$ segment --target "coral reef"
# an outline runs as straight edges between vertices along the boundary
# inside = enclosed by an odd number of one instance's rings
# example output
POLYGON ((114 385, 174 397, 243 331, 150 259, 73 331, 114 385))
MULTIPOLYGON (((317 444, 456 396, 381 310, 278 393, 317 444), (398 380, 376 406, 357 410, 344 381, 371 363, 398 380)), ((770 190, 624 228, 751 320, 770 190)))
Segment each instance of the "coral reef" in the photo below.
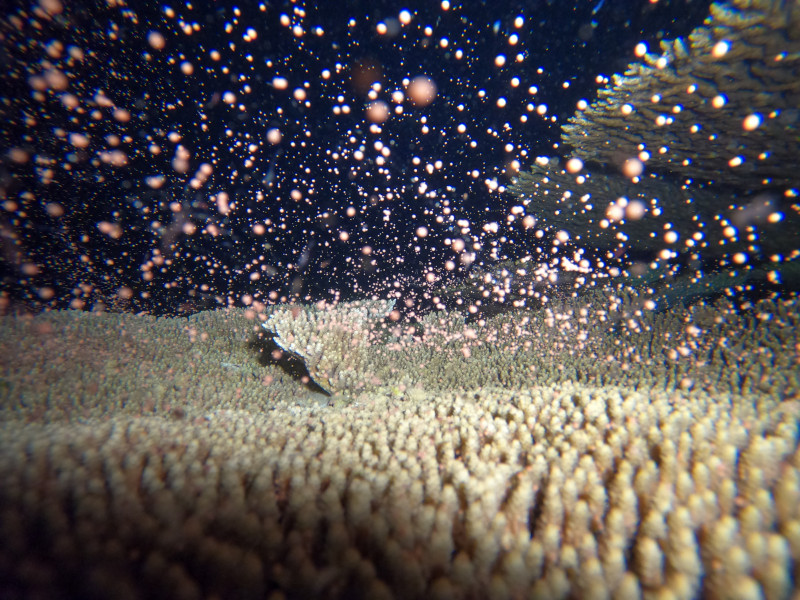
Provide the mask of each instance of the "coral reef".
POLYGON ((369 379, 375 368, 375 323, 385 319, 394 308, 394 300, 366 300, 333 306, 323 303, 313 306, 293 305, 273 310, 262 326, 267 330, 276 334, 274 340, 282 348, 302 358, 312 378, 327 391, 333 394, 357 393, 369 379))
MULTIPOLYGON (((800 566, 800 402, 800 320, 797 301, 768 301, 737 307, 725 301, 656 313, 641 309, 634 297, 597 294, 535 311, 518 311, 469 325, 458 314, 432 313, 414 330, 374 327, 368 339, 388 383, 364 389, 351 404, 318 405, 301 385, 270 366, 262 368, 247 341, 287 307, 203 313, 187 320, 69 312, 0 319, 0 336, 17 350, 0 357, 4 386, 0 428, 0 594, 5 597, 334 598, 566 598, 707 597, 788 598, 800 566)), ((325 323, 348 321, 354 308, 330 309, 325 323)))
POLYGON ((751 302, 727 291, 758 277, 797 277, 797 254, 769 269, 726 260, 734 251, 754 255, 797 248, 799 209, 735 195, 796 185, 797 119, 800 3, 735 0, 714 6, 708 24, 636 65, 564 129, 564 140, 587 165, 604 163, 591 174, 544 161, 517 182, 516 192, 527 196, 519 221, 538 211, 545 227, 583 229, 570 241, 623 251, 633 245, 658 252, 673 231, 684 250, 718 257, 719 270, 682 272, 665 283, 656 268, 619 281, 573 262, 570 279, 560 257, 501 263, 473 273, 478 286, 455 289, 467 312, 491 295, 509 308, 494 316, 441 310, 408 324, 394 311, 395 299, 324 305, 262 305, 200 313, 186 319, 69 311, 0 317, 0 586, 1 598, 271 598, 388 598, 790 599, 800 578, 800 297, 788 294, 751 302), (311 378, 334 396, 321 398, 277 364, 281 353, 302 359, 311 378), (608 171, 634 156, 645 163, 648 174, 623 178, 608 171), (707 189, 668 177, 702 179, 707 189), (550 283, 557 293, 539 293, 550 283))
POLYGON ((643 62, 631 64, 623 76, 614 76, 612 84, 599 92, 600 98, 584 111, 578 111, 563 128, 563 140, 581 159, 616 165, 645 151, 649 153, 648 168, 658 172, 674 172, 681 177, 703 181, 718 177, 725 185, 748 190, 800 186, 797 170, 786 167, 795 163, 800 150, 796 133, 800 92, 800 6, 795 2, 784 3, 767 0, 734 0, 729 3, 714 3, 706 25, 695 29, 688 38, 661 42, 661 54, 645 53, 643 62))
POLYGON ((565 153, 580 161, 583 169, 569 170, 556 159, 540 159, 528 173, 521 173, 510 189, 525 200, 526 210, 538 219, 538 226, 555 231, 562 228, 581 236, 580 243, 591 247, 700 253, 706 258, 728 257, 738 252, 756 256, 780 255, 787 247, 796 248, 800 242, 797 196, 800 178, 793 166, 800 151, 797 134, 798 104, 800 100, 800 9, 795 2, 736 0, 712 5, 709 19, 685 38, 661 42, 661 54, 647 52, 622 75, 616 75, 590 106, 575 113, 561 129, 565 153), (645 170, 625 168, 632 162, 640 164, 645 170), (667 229, 675 239, 664 238, 667 229))

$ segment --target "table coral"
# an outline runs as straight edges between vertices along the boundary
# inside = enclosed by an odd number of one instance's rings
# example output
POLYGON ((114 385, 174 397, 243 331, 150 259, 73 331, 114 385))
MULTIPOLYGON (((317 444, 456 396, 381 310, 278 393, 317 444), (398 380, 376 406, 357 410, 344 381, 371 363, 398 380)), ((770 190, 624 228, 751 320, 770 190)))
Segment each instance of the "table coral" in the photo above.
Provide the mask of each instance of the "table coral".
MULTIPOLYGON (((0 320, 0 334, 18 350, 0 358, 6 390, 0 414, 0 591, 4 596, 226 598, 296 597, 405 598, 727 597, 735 589, 745 597, 788 598, 800 565, 799 328, 797 300, 759 303, 737 308, 726 302, 643 314, 632 298, 603 299, 594 305, 581 298, 545 309, 499 315, 481 326, 441 312, 427 317, 416 336, 387 332, 368 337, 374 350, 393 345, 395 354, 376 353, 375 364, 416 388, 393 393, 368 385, 353 403, 324 406, 304 401, 304 387, 259 364, 247 342, 271 316, 293 307, 223 311, 182 319, 64 313, 0 320), (77 340, 94 348, 86 358, 77 340), (217 366, 223 357, 240 369, 217 366)), ((326 322, 339 322, 334 307, 326 322)))

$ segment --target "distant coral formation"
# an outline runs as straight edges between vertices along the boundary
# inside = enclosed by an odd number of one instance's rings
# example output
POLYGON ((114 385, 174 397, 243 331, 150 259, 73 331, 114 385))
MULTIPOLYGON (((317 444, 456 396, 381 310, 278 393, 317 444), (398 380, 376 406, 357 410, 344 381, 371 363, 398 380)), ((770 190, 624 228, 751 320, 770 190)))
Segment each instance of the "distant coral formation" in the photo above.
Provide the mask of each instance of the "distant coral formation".
POLYGON ((632 64, 623 76, 613 76, 613 84, 598 92, 600 98, 584 111, 578 111, 563 128, 563 140, 583 160, 619 165, 621 161, 638 155, 642 150, 649 152, 648 167, 657 172, 670 172, 702 182, 719 178, 720 182, 741 189, 757 190, 763 188, 800 185, 800 174, 792 166, 800 152, 797 134, 800 100, 800 5, 796 2, 776 2, 772 0, 733 0, 730 4, 714 3, 706 26, 696 28, 688 38, 661 42, 662 54, 646 53, 643 62, 632 64), (748 126, 744 119, 754 115, 748 126))
POLYGON ((730 3, 714 3, 705 25, 694 30, 688 38, 661 42, 661 54, 647 53, 598 93, 600 97, 584 110, 577 111, 561 129, 566 154, 585 164, 583 171, 569 170, 558 159, 540 160, 526 173, 521 173, 510 189, 525 200, 527 211, 538 219, 539 227, 581 233, 579 244, 603 248, 635 248, 654 251, 664 249, 711 258, 728 257, 737 252, 767 256, 800 246, 800 220, 797 202, 800 174, 793 166, 800 151, 797 133, 800 101, 800 5, 796 2, 777 2, 766 0, 736 0, 730 3), (625 170, 627 161, 641 161, 645 173, 625 170), (675 239, 664 241, 665 227, 676 234, 675 239))

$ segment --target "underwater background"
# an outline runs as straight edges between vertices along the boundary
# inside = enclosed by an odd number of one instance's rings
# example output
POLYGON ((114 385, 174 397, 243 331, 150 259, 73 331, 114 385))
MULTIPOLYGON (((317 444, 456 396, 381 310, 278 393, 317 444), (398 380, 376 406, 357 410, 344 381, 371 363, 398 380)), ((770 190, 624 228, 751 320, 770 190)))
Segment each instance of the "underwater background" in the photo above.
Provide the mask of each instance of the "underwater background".
POLYGON ((0 36, 0 597, 7 598, 794 598, 800 573, 800 202, 800 1, 680 0, 361 2, 138 3, 41 0, 3 7, 0 36))

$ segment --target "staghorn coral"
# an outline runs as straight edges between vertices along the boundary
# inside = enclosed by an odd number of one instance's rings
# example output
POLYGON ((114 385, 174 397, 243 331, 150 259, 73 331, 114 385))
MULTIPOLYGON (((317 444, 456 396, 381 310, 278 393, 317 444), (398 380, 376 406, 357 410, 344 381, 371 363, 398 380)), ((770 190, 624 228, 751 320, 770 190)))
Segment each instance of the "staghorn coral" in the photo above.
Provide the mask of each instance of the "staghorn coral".
POLYGON ((798 301, 762 302, 735 310, 729 303, 652 313, 638 308, 634 297, 598 294, 596 300, 572 299, 546 309, 501 315, 480 325, 441 312, 427 316, 416 335, 388 331, 371 343, 394 348, 384 359, 394 364, 394 376, 419 385, 399 395, 373 390, 347 406, 320 406, 301 401, 307 392, 268 367, 261 371, 245 343, 275 309, 205 313, 188 320, 66 313, 0 320, 0 335, 18 349, 0 362, 8 390, 0 417, 0 592, 7 596, 226 597, 503 598, 523 596, 549 598, 712 597, 788 598, 800 565, 800 448, 798 442, 800 376, 798 301), (78 338, 93 348, 88 358, 78 351, 78 338), (239 368, 214 367, 222 357, 239 368))

